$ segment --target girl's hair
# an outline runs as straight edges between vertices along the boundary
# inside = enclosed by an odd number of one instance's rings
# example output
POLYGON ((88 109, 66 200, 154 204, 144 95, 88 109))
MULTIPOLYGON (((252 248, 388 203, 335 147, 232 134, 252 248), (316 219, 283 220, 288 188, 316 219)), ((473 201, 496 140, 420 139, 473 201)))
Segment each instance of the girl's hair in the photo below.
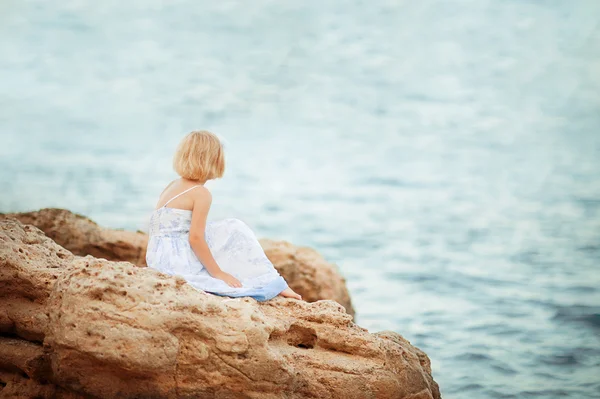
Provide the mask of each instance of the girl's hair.
POLYGON ((222 177, 224 173, 225 165, 223 146, 217 136, 207 131, 192 131, 183 138, 178 147, 174 155, 173 164, 174 170, 182 177, 186 179, 204 181, 222 177))

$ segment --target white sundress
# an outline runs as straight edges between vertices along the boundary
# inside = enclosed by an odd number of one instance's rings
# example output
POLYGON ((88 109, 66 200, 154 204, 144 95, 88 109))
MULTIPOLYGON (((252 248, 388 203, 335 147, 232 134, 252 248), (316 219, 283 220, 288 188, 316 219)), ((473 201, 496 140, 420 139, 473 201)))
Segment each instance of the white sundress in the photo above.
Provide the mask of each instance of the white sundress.
POLYGON ((205 232, 205 239, 216 262, 223 271, 236 277, 243 285, 239 288, 231 287, 223 281, 212 277, 194 253, 189 242, 189 231, 191 223, 192 211, 166 207, 166 205, 181 195, 199 186, 193 186, 172 198, 160 208, 155 210, 150 218, 149 239, 146 257, 147 265, 166 274, 182 276, 191 286, 201 290, 219 295, 234 297, 252 297, 259 301, 265 301, 276 296, 289 286, 274 267, 265 254, 253 231, 241 220, 233 218, 207 222, 205 232))

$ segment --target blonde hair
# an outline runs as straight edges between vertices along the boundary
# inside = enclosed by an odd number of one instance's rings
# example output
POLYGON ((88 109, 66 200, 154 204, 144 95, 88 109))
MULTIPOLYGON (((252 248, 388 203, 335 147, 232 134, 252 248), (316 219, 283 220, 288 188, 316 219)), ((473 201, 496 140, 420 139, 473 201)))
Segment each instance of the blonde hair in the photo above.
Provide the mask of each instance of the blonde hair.
POLYGON ((183 138, 176 151, 173 160, 173 165, 174 169, 181 177, 191 180, 205 181, 222 177, 225 169, 225 163, 223 146, 217 136, 207 131, 192 131, 183 138))

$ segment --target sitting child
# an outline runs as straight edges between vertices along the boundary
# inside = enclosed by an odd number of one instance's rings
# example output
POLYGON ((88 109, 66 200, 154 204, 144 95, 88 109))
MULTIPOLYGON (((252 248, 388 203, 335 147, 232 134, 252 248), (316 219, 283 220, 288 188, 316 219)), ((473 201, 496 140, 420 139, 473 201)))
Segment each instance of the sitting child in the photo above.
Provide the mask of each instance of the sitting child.
POLYGON ((174 158, 174 168, 181 178, 172 182, 163 190, 150 221, 149 239, 146 258, 148 266, 168 274, 181 276, 194 287, 210 293, 233 297, 249 296, 263 302, 278 295, 298 299, 302 298, 290 288, 266 256, 252 230, 241 220, 232 218, 216 221, 206 222, 212 199, 211 193, 204 185, 207 180, 223 177, 225 164, 222 144, 214 134, 204 131, 194 131, 186 136, 179 145, 174 158))

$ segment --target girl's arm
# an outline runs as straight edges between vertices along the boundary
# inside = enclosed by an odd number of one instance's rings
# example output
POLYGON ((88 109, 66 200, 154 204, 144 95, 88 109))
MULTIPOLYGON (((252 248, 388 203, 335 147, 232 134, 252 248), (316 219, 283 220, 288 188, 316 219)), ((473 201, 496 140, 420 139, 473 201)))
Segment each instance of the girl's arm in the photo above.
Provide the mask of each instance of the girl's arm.
POLYGON ((207 270, 212 277, 222 280, 232 287, 242 287, 241 282, 231 275, 222 271, 216 262, 205 240, 205 229, 208 212, 212 201, 212 197, 209 191, 205 188, 200 188, 195 190, 194 201, 192 212, 192 218, 189 235, 189 239, 190 245, 197 257, 207 270))

